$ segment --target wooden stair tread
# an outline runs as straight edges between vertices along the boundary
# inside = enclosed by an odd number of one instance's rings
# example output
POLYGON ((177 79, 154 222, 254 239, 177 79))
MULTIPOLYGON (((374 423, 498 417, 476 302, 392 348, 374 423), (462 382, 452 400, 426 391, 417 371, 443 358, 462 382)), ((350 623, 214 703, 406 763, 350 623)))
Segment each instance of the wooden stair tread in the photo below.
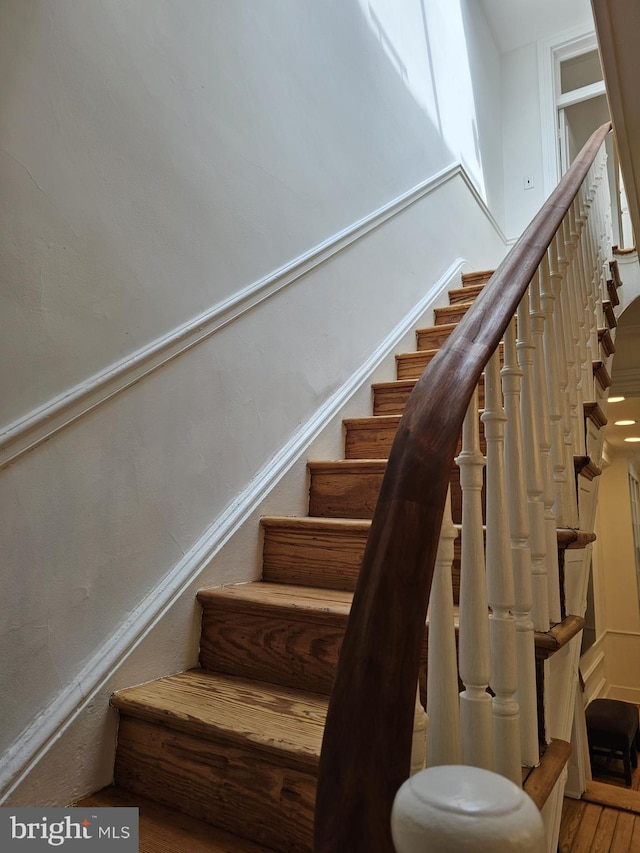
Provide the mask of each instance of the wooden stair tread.
POLYGON ((310 530, 317 528, 322 531, 335 531, 339 532, 354 531, 369 531, 371 524, 370 520, 366 520, 347 518, 327 518, 303 516, 266 516, 260 519, 261 524, 267 528, 289 528, 303 530, 310 530))
POLYGON ((354 593, 347 591, 258 581, 251 583, 230 585, 198 591, 197 598, 201 604, 223 606, 227 604, 240 606, 247 612, 261 612, 266 610, 270 612, 286 610, 289 617, 295 620, 297 611, 301 618, 310 613, 326 619, 336 617, 332 621, 344 622, 350 611, 354 593))
POLYGON ((606 367, 603 362, 594 362, 593 367, 593 374, 601 388, 604 391, 611 386, 612 382, 611 377, 606 367))
POLYGON ((541 757, 540 763, 537 767, 524 770, 523 788, 541 811, 569 759, 571 752, 571 744, 561 740, 552 740, 541 757))
POLYGON ((319 758, 328 700, 325 696, 263 682, 196 669, 123 690, 113 695, 111 704, 123 714, 205 738, 243 745, 250 744, 261 751, 283 757, 293 764, 316 767, 319 758))
POLYGON ((111 808, 134 807, 139 809, 139 853, 272 853, 272 849, 247 840, 166 806, 120 788, 110 787, 82 799, 73 805, 80 808, 111 808))
POLYGON ((584 618, 574 615, 568 615, 561 622, 554 625, 546 632, 534 632, 536 656, 540 658, 547 658, 561 649, 583 629, 585 621, 584 618))
POLYGON ((558 548, 576 550, 585 548, 589 544, 595 541, 597 535, 593 532, 581 530, 573 528, 557 528, 558 548))
MULTIPOLYGON (((609 262, 610 269, 615 286, 618 288, 622 286, 622 281, 620 277, 618 261, 614 259, 609 262)), ((615 254, 633 254, 636 250, 635 246, 628 250, 620 250, 615 254)))
POLYGON ((581 456, 574 456, 574 467, 576 474, 583 477, 588 480, 592 480, 596 477, 601 475, 602 469, 587 455, 583 455, 581 456))
POLYGON ((376 430, 382 427, 397 428, 401 417, 400 415, 383 415, 379 416, 373 416, 350 418, 343 419, 343 423, 346 429, 352 428, 376 430))
POLYGON ((384 472, 388 460, 379 458, 370 459, 362 458, 354 459, 322 460, 311 460, 306 464, 309 470, 315 472, 333 473, 338 472, 342 474, 350 472, 358 473, 367 472, 384 472))
MULTIPOLYGON (((585 418, 591 421, 597 429, 599 429, 607 425, 608 420, 598 402, 596 401, 583 402, 583 409, 585 418)), ((596 372, 594 369, 594 375, 596 372)))
POLYGON ((602 347, 603 351, 607 357, 615 353, 615 346, 609 328, 598 328, 598 339, 599 343, 602 347))
POLYGON ((617 319, 614 310, 613 306, 609 300, 604 300, 602 304, 605 319, 609 328, 612 329, 617 327, 617 319))

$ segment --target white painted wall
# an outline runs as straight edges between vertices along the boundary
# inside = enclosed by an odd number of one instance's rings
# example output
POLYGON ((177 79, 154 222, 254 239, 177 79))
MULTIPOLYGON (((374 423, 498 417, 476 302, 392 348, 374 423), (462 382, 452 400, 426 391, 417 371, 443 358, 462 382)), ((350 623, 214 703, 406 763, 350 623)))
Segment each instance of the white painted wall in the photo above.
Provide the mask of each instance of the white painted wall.
POLYGON ((502 56, 503 132, 505 205, 505 231, 509 239, 519 236, 541 206, 545 198, 543 179, 542 129, 539 102, 539 74, 537 48, 536 43, 530 43, 510 51, 502 56), (533 188, 525 189, 524 180, 527 176, 533 180, 533 188))
POLYGON ((640 652, 640 614, 639 593, 636 576, 628 482, 629 460, 624 454, 615 453, 601 476, 599 506, 596 524, 597 548, 594 563, 594 585, 596 596, 596 629, 604 657, 603 661, 605 684, 600 683, 610 697, 634 701, 640 696, 640 678, 637 663, 640 652))
MULTIPOLYGON (((402 324, 457 257, 481 269, 499 261, 505 244, 480 198, 489 199, 500 219, 503 193, 497 127, 501 111, 497 53, 474 3, 445 0, 346 3, 287 0, 238 3, 154 0, 100 4, 81 0, 6 0, 0 12, 0 164, 3 186, 0 229, 2 319, 0 420, 4 451, 18 455, 0 474, 0 559, 4 570, 0 614, 1 787, 15 804, 62 803, 110 781, 114 720, 106 708, 111 690, 194 664, 197 640, 197 587, 252 578, 259 573, 258 513, 304 509, 304 457, 309 443, 358 388, 349 379, 364 363, 369 371, 401 336, 402 324), (314 248, 426 180, 425 190, 351 245, 335 244, 337 255, 313 254, 314 248), (310 252, 317 264, 279 277, 272 273, 310 252), (263 503, 291 465, 298 475, 263 503), (208 336, 176 358, 180 342, 195 343, 202 327, 208 336), (163 365, 140 381, 139 363, 163 365), (49 423, 58 431, 27 452, 32 437, 45 438, 49 423), (457 169, 429 179, 462 160, 470 180, 457 169)), ((331 434, 334 448, 341 433, 336 419, 331 434)))
POLYGON ((563 0, 562 4, 549 0, 527 0, 514 4, 506 0, 482 0, 501 51, 505 211, 505 232, 510 239, 517 238, 557 183, 556 165, 557 153, 555 105, 551 49, 553 45, 571 41, 595 32, 589 0, 563 0), (525 190, 524 178, 531 178, 534 186, 525 190))

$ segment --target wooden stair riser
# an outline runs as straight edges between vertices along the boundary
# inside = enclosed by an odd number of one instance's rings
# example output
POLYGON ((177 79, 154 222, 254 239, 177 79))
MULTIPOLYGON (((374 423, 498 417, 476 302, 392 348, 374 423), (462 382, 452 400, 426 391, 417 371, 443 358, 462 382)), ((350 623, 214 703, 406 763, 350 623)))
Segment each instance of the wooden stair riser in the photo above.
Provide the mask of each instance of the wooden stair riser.
MULTIPOLYGON (((384 474, 384 460, 380 460, 382 464, 374 470, 371 465, 367 465, 368 470, 358 474, 353 472, 353 466, 336 463, 329 466, 316 467, 310 462, 310 490, 309 515, 314 517, 368 519, 372 518, 384 474)), ((451 510, 454 523, 461 523, 462 501, 459 468, 454 460, 451 471, 451 510)), ((482 491, 483 521, 485 518, 485 491, 484 486, 482 491)))
MULTIPOLYGON (((407 380, 415 380, 419 379, 425 369, 437 354, 439 349, 433 348, 431 349, 421 350, 414 352, 396 354, 396 377, 398 381, 407 380)), ((503 345, 499 344, 501 365, 503 362, 503 345)))
POLYGON ((494 270, 487 270, 461 274, 461 278, 463 287, 470 287, 487 284, 494 273, 494 270))
POLYGON ((396 374, 397 380, 417 380, 422 374, 427 366, 439 351, 435 349, 419 351, 413 353, 404 353, 396 355, 396 374))
MULTIPOLYGON (((398 415, 403 413, 409 397, 415 386, 417 380, 413 379, 394 382, 378 383, 373 386, 373 416, 398 415)), ((484 383, 481 379, 478 389, 478 405, 481 410, 484 405, 484 383)))
POLYGON ((449 323, 425 328, 417 330, 416 335, 416 349, 420 350, 439 349, 446 341, 458 323, 449 323))
POLYGON ((332 527, 312 523, 316 519, 309 519, 310 523, 303 526, 283 519, 276 522, 264 520, 263 577, 264 581, 332 589, 354 591, 369 531, 369 522, 348 524, 332 527))
MULTIPOLYGON (((349 419, 344 421, 345 431, 345 460, 372 460, 387 459, 400 421, 400 416, 395 416, 349 419)), ((482 422, 480 420, 480 431, 481 451, 485 453, 484 431, 482 422)), ((461 446, 459 442, 456 453, 460 452, 461 446)))
POLYGON ((261 608, 262 613, 243 606, 243 602, 217 601, 213 599, 204 605, 200 649, 200 663, 203 668, 312 691, 328 695, 331 690, 348 615, 337 616, 321 610, 300 612, 294 609, 261 608))
MULTIPOLYGON (((288 687, 330 695, 348 616, 348 606, 343 606, 343 613, 327 612, 319 600, 316 606, 280 608, 256 607, 255 603, 242 600, 228 600, 222 590, 219 599, 212 590, 207 601, 203 603, 203 625, 200 656, 200 664, 208 670, 266 681, 288 687)), ((423 662, 426 666, 426 644, 422 654, 423 662)), ((304 603, 305 591, 300 589, 300 600, 304 603)))
POLYGON ((434 324, 436 326, 445 324, 458 323, 465 315, 472 303, 462 303, 455 305, 442 307, 434 309, 434 324))
POLYGON ((272 756, 221 741, 207 740, 151 722, 122 715, 120 721, 114 782, 121 787, 284 853, 307 853, 311 851, 316 782, 316 773, 308 769, 287 766, 272 756))
POLYGON ((480 284, 467 284, 460 288, 449 290, 448 293, 449 301, 450 305, 456 305, 462 303, 466 303, 474 301, 484 288, 484 283, 480 284))

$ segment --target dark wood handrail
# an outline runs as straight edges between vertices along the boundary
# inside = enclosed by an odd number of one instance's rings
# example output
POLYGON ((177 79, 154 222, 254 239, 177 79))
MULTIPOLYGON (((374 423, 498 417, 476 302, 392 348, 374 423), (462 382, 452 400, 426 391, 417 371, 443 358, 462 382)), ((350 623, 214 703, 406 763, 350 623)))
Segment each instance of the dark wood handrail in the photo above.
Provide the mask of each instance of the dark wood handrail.
POLYGON ((444 506, 456 447, 470 399, 485 366, 501 338, 611 127, 608 122, 593 134, 545 204, 502 263, 445 344, 423 373, 410 397, 392 445, 363 560, 342 647, 327 718, 320 763, 315 818, 315 853, 393 853, 389 817, 396 791, 409 775, 415 700, 421 646, 444 506))

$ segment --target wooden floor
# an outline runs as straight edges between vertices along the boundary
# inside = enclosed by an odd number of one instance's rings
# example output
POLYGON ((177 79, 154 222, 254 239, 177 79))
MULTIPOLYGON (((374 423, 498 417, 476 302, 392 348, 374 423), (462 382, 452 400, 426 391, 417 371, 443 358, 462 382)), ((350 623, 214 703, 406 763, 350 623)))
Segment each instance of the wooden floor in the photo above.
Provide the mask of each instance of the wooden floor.
POLYGON ((151 801, 114 788, 107 788, 75 804, 79 808, 102 807, 119 807, 126 806, 139 808, 139 853, 274 853, 263 846, 245 840, 151 801))
POLYGON ((605 771, 598 774, 589 785, 582 800, 565 798, 564 802, 558 850, 562 853, 628 853, 640 853, 640 769, 634 770, 631 788, 625 786, 624 780, 618 773, 622 763, 615 762, 599 769, 605 771))

